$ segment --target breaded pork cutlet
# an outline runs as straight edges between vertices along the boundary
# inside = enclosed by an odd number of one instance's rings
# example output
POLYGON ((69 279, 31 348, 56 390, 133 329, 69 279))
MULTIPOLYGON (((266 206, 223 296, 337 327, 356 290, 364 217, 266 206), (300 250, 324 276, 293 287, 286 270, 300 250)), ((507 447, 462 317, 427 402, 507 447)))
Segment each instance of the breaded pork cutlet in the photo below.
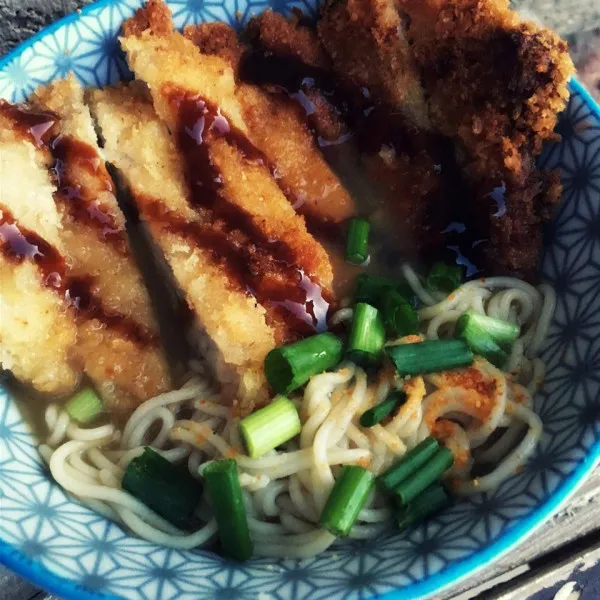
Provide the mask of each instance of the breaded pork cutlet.
MULTIPOLYGON (((359 63, 364 67, 360 72, 369 73, 363 53, 366 43, 356 43, 356 51, 347 46, 345 34, 337 30, 329 47, 323 48, 316 31, 296 15, 289 20, 280 15, 267 11, 249 22, 245 33, 255 53, 243 61, 242 75, 261 83, 279 84, 291 91, 298 89, 317 107, 312 117, 319 135, 327 131, 342 132, 344 160, 335 163, 336 171, 344 161, 352 166, 352 173, 342 172, 342 179, 356 198, 364 198, 373 223, 399 252, 414 252, 418 248, 427 248, 426 252, 438 242, 436 234, 443 229, 428 218, 430 200, 442 190, 438 166, 439 160, 433 158, 430 151, 430 135, 414 126, 411 115, 422 102, 412 100, 418 96, 418 83, 412 87, 417 91, 401 97, 407 99, 407 105, 390 105, 390 98, 400 99, 399 86, 384 86, 384 74, 373 65, 370 83, 374 89, 367 88, 367 81, 353 79, 354 72, 350 66, 359 63), (337 54, 354 52, 345 60, 333 61, 328 53, 337 54), (396 224, 389 223, 387 207, 396 215, 396 224)), ((440 220, 443 214, 443 202, 439 202, 434 213, 440 220)), ((374 36, 368 26, 361 34, 364 41, 374 36)))
POLYGON ((516 13, 509 10, 507 0, 399 0, 400 11, 409 17, 408 35, 430 100, 430 116, 436 127, 449 136, 458 137, 477 164, 477 170, 492 172, 502 169, 518 177, 527 175, 531 168, 532 157, 540 153, 544 141, 553 137, 558 114, 564 109, 568 96, 567 82, 574 69, 567 51, 567 44, 553 32, 530 22, 522 22, 516 13))
POLYGON ((347 146, 346 141, 351 137, 351 133, 336 107, 316 84, 323 79, 330 80, 331 62, 321 45, 313 27, 308 25, 300 13, 294 12, 289 19, 278 13, 268 10, 250 20, 243 33, 250 46, 250 51, 246 51, 240 64, 240 78, 245 81, 256 83, 272 91, 279 91, 294 97, 306 111, 308 122, 320 140, 320 144, 329 156, 331 150, 335 150, 340 146, 347 146))
MULTIPOLYGON (((264 160, 264 155, 250 142, 248 129, 242 114, 242 108, 236 95, 234 74, 230 64, 219 57, 202 54, 190 41, 175 31, 163 36, 161 29, 153 29, 153 14, 168 10, 162 2, 152 1, 124 26, 121 41, 130 66, 138 78, 149 86, 156 112, 174 135, 179 151, 187 164, 190 201, 199 210, 212 211, 211 217, 228 220, 233 229, 243 225, 262 244, 266 243, 270 253, 280 252, 295 263, 304 274, 327 291, 331 289, 332 273, 325 251, 307 232, 303 219, 298 217, 277 185, 264 160), (149 28, 139 33, 139 19, 150 22, 149 28), (277 240, 276 244, 268 245, 268 240, 277 240), (207 181, 198 181, 205 176, 207 181)), ((275 273, 275 279, 285 278, 285 273, 275 273)))
POLYGON ((426 105, 419 75, 408 44, 402 33, 402 23, 392 0, 332 0, 323 4, 317 27, 319 38, 329 57, 339 92, 350 107, 349 116, 358 143, 362 161, 370 181, 381 183, 388 204, 408 232, 411 243, 425 247, 429 244, 436 245, 440 242, 439 233, 443 228, 443 218, 448 203, 446 186, 442 175, 444 158, 440 136, 430 131, 426 105))
POLYGON ((258 86, 241 82, 239 76, 240 62, 246 49, 238 40, 236 30, 223 23, 209 23, 196 26, 186 26, 183 34, 196 45, 202 54, 219 56, 230 63, 236 76, 236 96, 240 103, 243 119, 248 127, 251 140, 267 157, 280 187, 297 212, 305 217, 308 231, 318 236, 328 231, 331 225, 339 224, 355 214, 354 203, 336 175, 332 171, 319 149, 312 133, 308 128, 305 111, 295 101, 283 94, 272 93, 258 86))
POLYGON ((473 212, 479 227, 490 240, 488 255, 494 271, 519 273, 531 278, 536 268, 541 242, 541 225, 550 215, 561 193, 557 174, 537 172, 534 161, 545 140, 552 139, 558 113, 565 107, 568 96, 567 82, 574 69, 565 42, 552 32, 532 23, 522 22, 516 14, 508 10, 508 2, 504 0, 399 0, 400 11, 408 17, 408 34, 429 100, 431 122, 438 130, 457 141, 462 164, 476 190, 473 212))
POLYGON ((62 266, 61 222, 53 198, 54 191, 50 176, 27 130, 31 129, 34 134, 41 135, 50 118, 32 119, 26 124, 19 118, 20 128, 14 118, 20 116, 11 105, 0 100, 0 367, 12 371, 15 377, 43 393, 60 395, 72 391, 78 383, 80 371, 72 359, 70 352, 76 342, 77 328, 55 286, 62 266))
POLYGON ((403 25, 393 0, 331 0, 323 3, 317 26, 320 41, 331 59, 333 69, 339 77, 350 82, 353 87, 363 87, 379 101, 403 113, 410 125, 423 129, 429 129, 428 110, 418 71, 408 43, 404 36, 403 25))
POLYGON ((269 397, 263 370, 264 356, 273 347, 324 326, 332 275, 328 260, 321 246, 307 233, 302 218, 296 214, 270 174, 261 152, 251 144, 236 95, 232 66, 219 57, 202 55, 190 41, 165 26, 171 16, 163 3, 151 2, 124 26, 123 44, 135 74, 149 85, 150 94, 138 84, 93 92, 89 100, 105 141, 105 153, 122 172, 141 217, 165 257, 199 324, 212 367, 243 414, 269 397))
POLYGON ((137 83, 91 91, 89 101, 104 140, 104 150, 108 158, 119 170, 139 211, 140 217, 172 270, 178 285, 195 315, 202 335, 201 344, 205 359, 223 385, 225 394, 230 393, 240 402, 242 413, 251 409, 254 401, 262 402, 268 398, 262 365, 267 352, 276 345, 281 333, 267 323, 267 310, 239 284, 239 273, 232 257, 236 236, 223 231, 219 223, 210 224, 189 205, 185 166, 165 125, 156 114, 146 89, 137 83))
POLYGON ((60 240, 68 260, 69 277, 76 281, 69 289, 70 300, 79 310, 77 343, 73 351, 75 358, 103 397, 118 413, 127 414, 141 402, 171 388, 168 364, 160 343, 158 328, 147 291, 134 259, 125 230, 125 220, 116 200, 112 182, 100 153, 90 112, 83 100, 83 88, 71 75, 38 89, 30 99, 31 104, 39 110, 50 111, 56 116, 56 123, 45 134, 43 147, 56 184, 55 200, 61 222, 60 240))

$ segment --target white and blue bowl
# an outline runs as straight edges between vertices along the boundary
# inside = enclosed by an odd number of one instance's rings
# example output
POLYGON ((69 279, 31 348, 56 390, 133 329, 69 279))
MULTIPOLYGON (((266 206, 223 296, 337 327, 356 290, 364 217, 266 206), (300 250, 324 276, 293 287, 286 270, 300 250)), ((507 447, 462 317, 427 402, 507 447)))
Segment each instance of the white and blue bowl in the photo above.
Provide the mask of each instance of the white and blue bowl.
MULTIPOLYGON (((0 386, 0 561, 26 578, 64 598, 80 600, 105 599, 157 600, 240 599, 274 600, 383 598, 406 600, 428 596, 470 574, 511 549, 546 520, 589 474, 600 459, 600 108, 575 80, 569 105, 557 126, 563 142, 548 147, 541 160, 544 166, 560 168, 564 185, 563 201, 547 233, 543 277, 557 289, 558 304, 544 354, 549 369, 545 389, 535 398, 535 407, 544 424, 544 435, 536 452, 522 473, 505 482, 495 493, 476 496, 452 507, 439 517, 400 535, 393 531, 383 537, 328 551, 314 559, 299 561, 254 560, 246 564, 232 563, 210 552, 168 550, 139 539, 69 498, 51 479, 36 451, 36 441, 9 391, 0 386)), ((0 61, 0 97, 20 102, 37 86, 73 71, 85 85, 101 86, 129 76, 116 39, 121 23, 141 5, 141 0, 101 0, 47 28, 0 61)), ((296 6, 314 13, 314 3, 278 0, 170 0, 177 26, 219 19, 235 25, 268 8, 285 12, 296 6)))

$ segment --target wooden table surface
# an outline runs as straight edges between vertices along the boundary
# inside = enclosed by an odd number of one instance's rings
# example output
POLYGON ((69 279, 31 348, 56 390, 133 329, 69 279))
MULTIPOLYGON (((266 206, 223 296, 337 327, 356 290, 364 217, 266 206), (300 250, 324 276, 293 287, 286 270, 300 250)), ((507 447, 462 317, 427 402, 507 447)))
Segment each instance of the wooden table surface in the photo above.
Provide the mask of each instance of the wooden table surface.
MULTIPOLYGON (((489 566, 437 596, 435 600, 600 600, 600 466, 553 518, 534 533, 516 549, 499 558, 489 566)), ((569 38, 580 77, 600 103, 600 0, 520 0, 517 4, 534 12, 569 38)), ((0 0, 0 55, 44 25, 82 4, 87 0, 0 0)), ((0 566, 0 600, 57 600, 0 566)))

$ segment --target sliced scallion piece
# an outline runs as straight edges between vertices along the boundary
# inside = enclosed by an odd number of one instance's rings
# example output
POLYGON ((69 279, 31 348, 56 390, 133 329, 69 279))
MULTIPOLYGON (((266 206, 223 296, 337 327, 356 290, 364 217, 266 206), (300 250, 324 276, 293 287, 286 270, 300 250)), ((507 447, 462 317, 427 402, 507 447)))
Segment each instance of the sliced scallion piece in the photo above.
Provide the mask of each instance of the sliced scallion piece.
POLYGON ((393 290, 401 294, 410 304, 415 296, 410 287, 405 281, 371 275, 362 272, 356 279, 355 298, 355 303, 364 302, 379 308, 381 307, 383 298, 386 292, 393 290))
POLYGON ((436 483, 430 486, 417 496, 407 506, 403 506, 396 512, 396 519, 399 529, 403 530, 422 521, 438 512, 450 503, 450 498, 442 485, 436 483))
POLYGON ((431 290, 449 294, 461 285, 463 281, 463 271, 461 267, 457 265, 448 265, 442 262, 438 262, 433 265, 427 277, 427 287, 431 290))
POLYGON ((449 469, 453 464, 454 460, 452 452, 443 446, 424 464, 396 486, 393 491, 402 504, 407 504, 412 501, 427 488, 438 481, 445 471, 449 469))
POLYGON ((218 528, 218 533, 223 554, 236 560, 243 561, 252 558, 253 548, 238 474, 237 463, 232 458, 209 463, 202 472, 218 528))
POLYGON ((202 494, 202 485, 189 474, 188 470, 173 465, 166 459, 150 448, 145 447, 143 454, 133 459, 127 467, 122 482, 122 488, 134 496, 155 512, 176 526, 182 528, 188 526, 195 510, 200 502, 202 494))
POLYGON ((421 468, 425 463, 435 455, 439 448, 439 444, 436 439, 429 436, 408 452, 379 477, 378 480, 386 490, 391 491, 399 484, 421 468))
POLYGON ((394 364, 399 374, 404 375, 414 375, 425 373, 437 372, 465 366, 472 364, 474 357, 472 352, 464 340, 430 340, 419 343, 415 343, 392 346, 386 348, 386 352, 394 364))
POLYGON ((240 425, 240 430, 250 457, 256 458, 275 448, 300 433, 301 429, 301 423, 295 404, 286 397, 279 395, 268 405, 260 409, 241 420, 240 425))
POLYGON ((418 333, 419 329, 419 320, 416 312, 412 305, 408 303, 404 297, 398 292, 394 290, 390 290, 384 294, 382 302, 382 311, 385 325, 387 330, 394 336, 404 336, 418 333))
POLYGON ((291 344, 273 349, 267 355, 265 361, 265 374, 268 382, 274 391, 279 394, 287 394, 305 384, 312 376, 332 368, 338 364, 342 358, 343 346, 342 341, 332 334, 327 332, 312 336, 291 344))
POLYGON ((373 486, 374 480, 373 474, 368 470, 356 465, 346 465, 342 469, 332 489, 319 520, 319 525, 334 535, 339 536, 347 536, 356 520, 360 511, 363 507, 373 486))
POLYGON ((366 219, 360 218, 352 218, 349 223, 346 250, 346 260, 353 264, 359 265, 365 262, 369 256, 368 247, 368 241, 370 228, 370 224, 366 219))
POLYGON ((520 327, 513 323, 478 313, 474 311, 468 311, 460 316, 456 324, 456 330, 460 331, 468 328, 474 331, 484 331, 496 341, 500 345, 510 345, 519 337, 520 331, 520 327))
POLYGON ((484 327, 481 327, 477 320, 470 315, 466 313, 457 320, 455 328, 455 336, 465 341, 474 354, 481 356, 499 368, 506 362, 508 355, 493 338, 484 327))
POLYGON ((103 405, 102 401, 93 389, 88 387, 80 390, 67 402, 65 409, 68 415, 74 420, 80 424, 85 425, 90 423, 98 417, 103 411, 103 405))
POLYGON ((359 421, 362 427, 371 427, 379 423, 391 414, 399 406, 405 402, 406 398, 406 394, 402 391, 398 390, 391 393, 390 395, 377 405, 369 409, 362 414, 359 421))
POLYGON ((378 309, 366 303, 357 303, 354 308, 353 318, 347 345, 347 355, 348 359, 358 364, 366 367, 376 365, 380 360, 385 341, 385 330, 382 316, 378 309))

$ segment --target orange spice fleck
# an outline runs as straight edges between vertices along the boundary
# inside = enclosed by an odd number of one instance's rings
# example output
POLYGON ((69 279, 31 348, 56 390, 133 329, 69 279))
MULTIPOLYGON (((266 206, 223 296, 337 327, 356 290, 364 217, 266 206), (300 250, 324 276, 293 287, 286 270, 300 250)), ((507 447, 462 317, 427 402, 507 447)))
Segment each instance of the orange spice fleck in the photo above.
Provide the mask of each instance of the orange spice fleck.
POLYGON ((367 469, 370 465, 371 461, 369 457, 364 457, 362 458, 357 460, 355 464, 363 468, 367 469))
POLYGON ((229 458, 234 458, 239 455, 238 451, 233 448, 230 448, 226 453, 226 457, 229 458))
POLYGON ((421 336, 416 334, 412 334, 402 337, 401 340, 400 340, 402 344, 406 344, 419 343, 423 342, 423 340, 421 336))

